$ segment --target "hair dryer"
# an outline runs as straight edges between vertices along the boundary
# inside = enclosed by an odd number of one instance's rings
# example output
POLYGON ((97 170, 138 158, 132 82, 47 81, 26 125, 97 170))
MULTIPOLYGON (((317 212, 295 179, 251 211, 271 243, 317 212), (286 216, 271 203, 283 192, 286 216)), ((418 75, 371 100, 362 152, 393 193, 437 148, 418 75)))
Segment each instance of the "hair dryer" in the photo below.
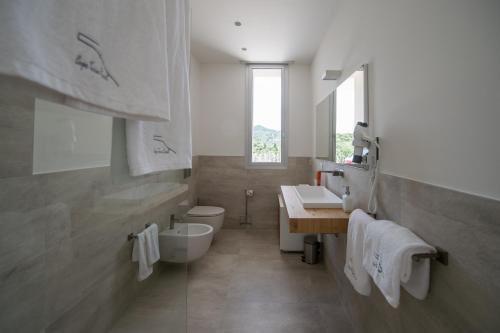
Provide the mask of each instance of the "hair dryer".
MULTIPOLYGON (((367 123, 358 122, 355 127, 353 135, 353 140, 352 144, 354 147, 353 160, 352 158, 353 163, 361 163, 362 161, 364 148, 368 148, 372 143, 378 150, 380 146, 376 138, 368 136, 368 127, 367 123)), ((377 157, 374 162, 372 170, 371 183, 371 188, 369 197, 368 208, 368 212, 372 214, 376 214, 377 210, 377 205, 376 192, 378 180, 378 170, 379 166, 378 159, 378 152, 377 157)))
POLYGON ((375 141, 375 139, 368 136, 367 131, 367 127, 368 127, 367 123, 362 122, 358 122, 355 127, 353 135, 353 139, 352 144, 354 146, 354 150, 352 162, 358 164, 362 162, 363 152, 364 148, 368 148, 371 143, 375 141))

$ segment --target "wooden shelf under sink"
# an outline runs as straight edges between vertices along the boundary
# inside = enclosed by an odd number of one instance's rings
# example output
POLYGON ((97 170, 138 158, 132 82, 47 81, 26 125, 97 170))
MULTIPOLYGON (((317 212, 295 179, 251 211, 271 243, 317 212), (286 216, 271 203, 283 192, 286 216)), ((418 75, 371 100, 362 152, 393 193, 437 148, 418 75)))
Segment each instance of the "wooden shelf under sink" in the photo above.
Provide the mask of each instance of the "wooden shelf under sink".
POLYGON ((287 211, 289 223, 289 231, 292 233, 313 233, 328 234, 347 233, 347 227, 349 218, 349 214, 345 213, 341 208, 324 208, 304 209, 297 196, 292 186, 281 186, 281 190, 285 206, 287 211))

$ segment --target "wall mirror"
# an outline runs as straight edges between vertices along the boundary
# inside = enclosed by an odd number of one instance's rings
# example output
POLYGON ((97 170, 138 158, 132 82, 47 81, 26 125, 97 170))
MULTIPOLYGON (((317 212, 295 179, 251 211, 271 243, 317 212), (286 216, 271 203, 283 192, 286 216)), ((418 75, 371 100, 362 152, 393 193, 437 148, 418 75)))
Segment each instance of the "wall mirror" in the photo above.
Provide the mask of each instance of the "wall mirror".
POLYGON ((354 128, 357 122, 368 123, 368 112, 367 65, 363 65, 359 69, 355 71, 339 84, 335 90, 316 107, 316 158, 320 159, 333 161, 339 164, 348 165, 367 168, 367 156, 369 151, 366 147, 363 152, 363 158, 361 163, 352 163, 354 148, 352 145, 354 128))

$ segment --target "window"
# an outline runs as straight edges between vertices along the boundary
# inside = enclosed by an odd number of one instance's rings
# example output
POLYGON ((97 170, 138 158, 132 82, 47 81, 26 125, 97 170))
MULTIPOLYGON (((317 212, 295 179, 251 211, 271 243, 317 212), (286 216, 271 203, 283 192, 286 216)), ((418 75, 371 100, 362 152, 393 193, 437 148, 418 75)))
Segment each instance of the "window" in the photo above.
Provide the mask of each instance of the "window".
POLYGON ((286 125, 287 105, 287 65, 248 65, 247 70, 247 133, 246 156, 248 167, 265 168, 285 168, 287 164, 286 125))

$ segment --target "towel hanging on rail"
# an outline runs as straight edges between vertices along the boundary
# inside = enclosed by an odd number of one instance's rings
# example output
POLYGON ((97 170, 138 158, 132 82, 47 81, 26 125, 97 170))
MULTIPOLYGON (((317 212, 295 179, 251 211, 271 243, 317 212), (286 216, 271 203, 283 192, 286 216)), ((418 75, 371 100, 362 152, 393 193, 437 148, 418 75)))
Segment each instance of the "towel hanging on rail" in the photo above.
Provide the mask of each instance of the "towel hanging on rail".
POLYGON ((126 128, 127 148, 127 153, 130 175, 137 176, 167 170, 192 168, 191 120, 190 115, 189 72, 190 53, 189 48, 189 1, 183 0, 166 0, 167 12, 167 47, 169 51, 168 63, 169 77, 171 120, 167 122, 154 122, 127 120, 126 128))
POLYGON ((148 264, 147 255, 147 248, 145 232, 137 233, 134 238, 134 242, 132 254, 132 262, 138 262, 138 269, 137 280, 141 281, 145 279, 152 274, 153 270, 153 266, 148 264))
POLYGON ((146 246, 146 257, 148 265, 151 266, 160 259, 159 249, 158 228, 157 224, 153 223, 144 230, 146 246))
POLYGON ((372 277, 375 283, 391 306, 396 308, 399 306, 400 292, 400 285, 402 284, 408 292, 418 299, 423 299, 426 297, 429 287, 430 264, 429 260, 421 260, 417 262, 412 259, 412 255, 423 253, 431 253, 436 252, 436 249, 425 242, 408 229, 390 221, 382 220, 369 224, 366 228, 363 255, 363 266, 372 277))
POLYGON ((6 1, 0 1, 0 73, 23 78, 37 83, 66 95, 69 104, 84 110, 126 118, 159 121, 170 120, 166 36, 165 0, 95 0, 75 1, 45 0, 41 1, 29 0, 6 1))
POLYGON ((360 209, 356 209, 351 213, 348 225, 347 239, 346 256, 344 272, 357 292, 366 296, 370 295, 371 291, 371 282, 367 271, 363 266, 363 258, 364 238, 366 229, 369 224, 375 221, 373 218, 360 209))

